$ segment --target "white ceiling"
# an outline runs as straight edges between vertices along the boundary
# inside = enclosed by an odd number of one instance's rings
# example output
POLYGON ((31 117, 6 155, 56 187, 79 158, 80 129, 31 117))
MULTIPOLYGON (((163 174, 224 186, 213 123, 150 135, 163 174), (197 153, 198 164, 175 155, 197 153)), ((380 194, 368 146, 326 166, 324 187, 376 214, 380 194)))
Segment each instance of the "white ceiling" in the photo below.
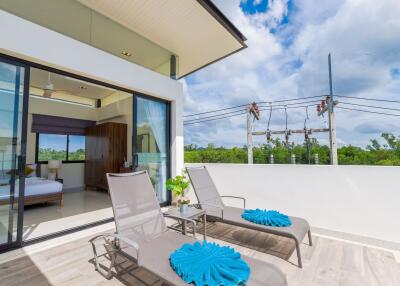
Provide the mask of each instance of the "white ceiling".
MULTIPOLYGON (((93 99, 103 99, 115 92, 116 90, 105 87, 93 84, 76 79, 54 73, 50 73, 50 77, 51 81, 54 85, 54 91, 60 91, 77 96, 93 99), (81 85, 87 88, 85 89, 80 88, 81 85)), ((42 89, 47 85, 49 72, 48 71, 32 68, 30 74, 30 85, 37 88, 42 89)))
POLYGON ((192 0, 76 0, 90 8, 156 43, 162 47, 172 52, 179 57, 179 76, 183 76, 200 68, 212 62, 230 54, 244 47, 244 43, 236 38, 212 15, 197 1, 192 0))

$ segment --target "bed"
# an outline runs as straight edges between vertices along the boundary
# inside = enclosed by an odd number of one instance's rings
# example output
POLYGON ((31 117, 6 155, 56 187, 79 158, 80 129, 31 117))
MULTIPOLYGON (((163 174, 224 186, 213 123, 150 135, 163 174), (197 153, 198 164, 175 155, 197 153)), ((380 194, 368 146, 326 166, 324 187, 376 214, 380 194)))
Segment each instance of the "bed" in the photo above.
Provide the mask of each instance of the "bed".
MULTIPOLYGON (((58 202, 63 207, 63 184, 57 181, 48 180, 40 177, 40 165, 37 165, 35 175, 31 176, 25 178, 25 188, 24 205, 44 204, 50 202, 58 202)), ((9 204, 9 185, 0 186, 0 205, 9 204)), ((15 197, 18 198, 19 188, 19 181, 17 178, 15 186, 15 197)))

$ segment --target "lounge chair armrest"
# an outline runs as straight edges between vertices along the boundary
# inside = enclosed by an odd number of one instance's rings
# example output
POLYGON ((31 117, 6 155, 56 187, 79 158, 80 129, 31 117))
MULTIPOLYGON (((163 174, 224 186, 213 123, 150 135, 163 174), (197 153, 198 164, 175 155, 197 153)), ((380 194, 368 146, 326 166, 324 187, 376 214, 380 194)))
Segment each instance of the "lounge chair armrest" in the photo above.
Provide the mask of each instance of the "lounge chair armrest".
POLYGON ((188 206, 198 207, 196 208, 201 207, 203 209, 205 209, 201 206, 206 206, 218 209, 221 211, 221 219, 223 219, 224 215, 224 208, 220 206, 215 205, 206 203, 199 203, 195 204, 192 204, 188 206))
POLYGON ((94 243, 99 240, 103 239, 105 243, 111 243, 113 242, 109 239, 114 239, 114 243, 116 239, 116 234, 114 233, 104 233, 106 234, 101 234, 94 237, 89 240, 89 241, 94 247, 94 243))
POLYGON ((223 196, 219 196, 222 198, 230 198, 239 199, 243 201, 243 208, 246 208, 246 199, 243 197, 235 196, 225 195, 223 196))
POLYGON ((193 224, 193 237, 196 238, 195 233, 196 235, 196 221, 195 221, 191 219, 185 218, 178 216, 171 215, 167 214, 164 214, 164 217, 166 217, 177 220, 183 220, 193 224))
POLYGON ((104 234, 98 235, 90 239, 89 242, 91 243, 94 256, 94 261, 95 269, 100 273, 107 279, 111 279, 113 275, 112 273, 112 269, 114 266, 116 255, 116 251, 119 249, 116 236, 115 233, 108 233, 104 234), (104 244, 107 245, 111 245, 112 247, 113 248, 109 248, 105 246, 107 252, 110 256, 111 260, 110 266, 109 266, 107 271, 104 271, 102 267, 100 267, 99 260, 99 256, 97 253, 96 245, 95 242, 100 240, 104 240, 104 244))

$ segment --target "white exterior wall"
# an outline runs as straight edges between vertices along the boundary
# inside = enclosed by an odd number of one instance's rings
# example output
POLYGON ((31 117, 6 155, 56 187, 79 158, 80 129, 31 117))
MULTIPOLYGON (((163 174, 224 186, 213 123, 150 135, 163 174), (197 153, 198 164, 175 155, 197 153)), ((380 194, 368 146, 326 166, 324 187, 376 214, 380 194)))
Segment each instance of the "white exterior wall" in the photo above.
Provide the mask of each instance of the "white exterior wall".
MULTIPOLYGON (((275 209, 287 214, 305 218, 314 227, 387 241, 400 243, 400 191, 398 182, 400 174, 400 167, 356 166, 327 166, 305 165, 258 165, 236 164, 206 164, 209 171, 221 195, 231 195, 242 196, 247 199, 247 208, 257 208, 275 209)), ((188 166, 197 164, 185 164, 188 166)), ((235 201, 225 201, 230 203, 235 201)))
POLYGON ((0 53, 6 54, 87 77, 163 99, 172 101, 171 139, 172 145, 171 155, 172 159, 172 175, 181 172, 183 165, 183 128, 182 113, 183 87, 179 82, 140 66, 134 64, 78 41, 28 21, 1 10, 0 15, 0 53))

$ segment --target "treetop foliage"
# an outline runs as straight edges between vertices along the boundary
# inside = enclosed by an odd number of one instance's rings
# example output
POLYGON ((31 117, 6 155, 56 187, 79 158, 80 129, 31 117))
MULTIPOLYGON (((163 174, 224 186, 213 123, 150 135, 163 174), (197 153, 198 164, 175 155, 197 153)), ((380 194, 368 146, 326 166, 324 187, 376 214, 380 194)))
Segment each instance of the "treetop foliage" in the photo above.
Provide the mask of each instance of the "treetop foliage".
MULTIPOLYGON (((295 154, 297 164, 315 164, 315 160, 316 154, 318 154, 319 164, 328 165, 330 162, 330 151, 328 146, 322 145, 314 138, 308 140, 302 144, 285 144, 277 138, 268 143, 260 145, 253 149, 254 164, 264 164, 269 163, 270 156, 273 155, 275 164, 287 164, 291 163, 291 155, 295 154)), ((338 148, 338 160, 340 165, 377 165, 400 166, 400 138, 390 133, 383 133, 381 136, 384 142, 382 145, 377 139, 371 139, 369 145, 364 148, 349 145, 338 148)), ((230 148, 220 147, 210 144, 205 149, 196 145, 190 144, 185 147, 185 163, 247 163, 247 146, 230 148)))

